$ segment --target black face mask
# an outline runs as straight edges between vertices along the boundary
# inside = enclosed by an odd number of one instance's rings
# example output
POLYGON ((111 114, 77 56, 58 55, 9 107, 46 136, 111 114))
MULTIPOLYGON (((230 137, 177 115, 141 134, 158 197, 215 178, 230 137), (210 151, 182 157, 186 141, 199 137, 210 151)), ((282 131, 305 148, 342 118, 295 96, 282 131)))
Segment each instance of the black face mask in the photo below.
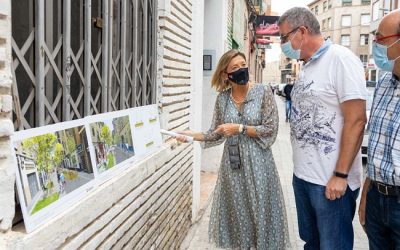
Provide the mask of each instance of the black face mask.
POLYGON ((228 74, 228 79, 233 82, 239 85, 245 85, 248 83, 249 79, 249 74, 247 66, 246 68, 241 68, 233 72, 228 74))

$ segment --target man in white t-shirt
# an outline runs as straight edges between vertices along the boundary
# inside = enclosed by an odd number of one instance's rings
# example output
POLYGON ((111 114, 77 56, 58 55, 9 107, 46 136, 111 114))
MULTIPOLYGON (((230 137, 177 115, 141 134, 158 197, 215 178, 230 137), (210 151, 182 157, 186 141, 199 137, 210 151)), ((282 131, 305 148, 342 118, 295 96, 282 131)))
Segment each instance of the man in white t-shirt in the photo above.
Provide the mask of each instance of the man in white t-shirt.
POLYGON ((324 40, 320 32, 320 25, 311 11, 305 8, 296 7, 289 10, 282 15, 279 21, 282 51, 287 57, 304 61, 298 81, 292 91, 291 134, 294 168, 293 184, 295 195, 300 237, 305 241, 304 249, 337 249, 344 250, 353 248, 354 234, 352 224, 356 206, 356 201, 361 183, 361 170, 362 166, 360 151, 366 119, 366 106, 365 100, 367 93, 363 67, 361 61, 348 49, 342 46, 332 44, 330 40, 324 40))

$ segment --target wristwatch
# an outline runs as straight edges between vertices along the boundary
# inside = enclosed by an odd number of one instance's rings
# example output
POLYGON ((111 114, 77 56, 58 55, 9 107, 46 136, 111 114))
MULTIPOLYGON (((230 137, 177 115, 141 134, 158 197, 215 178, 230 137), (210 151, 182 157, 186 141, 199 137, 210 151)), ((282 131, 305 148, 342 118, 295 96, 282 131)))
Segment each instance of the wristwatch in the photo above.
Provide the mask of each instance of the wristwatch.
POLYGON ((239 129, 238 130, 240 134, 243 132, 243 125, 241 124, 239 124, 239 129))
POLYGON ((334 171, 333 174, 334 172, 334 176, 341 178, 347 179, 348 175, 349 174, 345 174, 340 172, 334 171))

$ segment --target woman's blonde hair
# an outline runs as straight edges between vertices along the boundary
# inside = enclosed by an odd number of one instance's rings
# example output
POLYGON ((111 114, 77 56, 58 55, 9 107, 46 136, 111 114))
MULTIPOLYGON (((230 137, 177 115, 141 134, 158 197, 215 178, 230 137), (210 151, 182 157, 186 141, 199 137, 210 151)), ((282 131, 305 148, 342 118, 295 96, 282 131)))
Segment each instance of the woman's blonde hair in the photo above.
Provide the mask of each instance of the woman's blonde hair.
POLYGON ((218 92, 222 92, 223 91, 231 86, 230 82, 224 79, 224 73, 226 73, 227 68, 232 59, 236 57, 237 56, 241 56, 245 61, 246 59, 244 53, 234 49, 227 51, 220 59, 217 66, 212 78, 211 83, 212 87, 214 87, 218 92))

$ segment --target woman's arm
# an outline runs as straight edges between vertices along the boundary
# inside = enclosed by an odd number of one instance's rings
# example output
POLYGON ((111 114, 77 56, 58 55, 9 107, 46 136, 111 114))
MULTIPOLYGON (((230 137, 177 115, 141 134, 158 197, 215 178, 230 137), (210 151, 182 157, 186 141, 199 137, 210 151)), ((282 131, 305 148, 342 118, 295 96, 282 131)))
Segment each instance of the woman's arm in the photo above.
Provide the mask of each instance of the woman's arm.
MULTIPOLYGON (((205 133, 188 130, 178 132, 183 135, 192 136, 195 141, 200 141, 204 142, 203 147, 206 148, 218 145, 222 143, 225 139, 222 134, 221 134, 216 131, 218 127, 223 123, 223 115, 226 107, 227 97, 222 91, 217 97, 214 108, 212 123, 209 130, 205 133)), ((177 137, 177 141, 186 142, 186 139, 183 137, 177 137)))
POLYGON ((264 148, 269 148, 275 142, 278 131, 278 125, 279 121, 277 108, 275 100, 271 90, 268 86, 264 86, 264 97, 260 112, 261 112, 262 116, 262 124, 255 126, 249 126, 247 130, 247 135, 256 139, 259 144, 264 148))

